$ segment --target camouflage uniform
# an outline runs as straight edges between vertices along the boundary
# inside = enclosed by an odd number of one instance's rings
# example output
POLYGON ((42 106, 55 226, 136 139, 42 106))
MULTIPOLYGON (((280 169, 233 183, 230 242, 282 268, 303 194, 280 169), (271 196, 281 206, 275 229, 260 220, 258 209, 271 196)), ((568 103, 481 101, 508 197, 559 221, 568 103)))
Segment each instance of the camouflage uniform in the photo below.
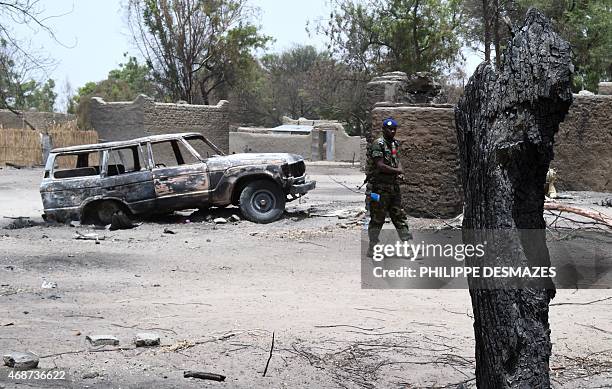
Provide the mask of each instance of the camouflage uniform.
POLYGON ((397 175, 380 173, 376 167, 375 158, 382 158, 384 163, 389 166, 396 168, 399 166, 399 159, 398 155, 399 147, 399 142, 395 140, 389 142, 384 139, 384 137, 380 137, 369 145, 367 151, 367 166, 368 184, 366 194, 366 207, 370 213, 370 219, 368 230, 370 248, 379 242, 379 234, 385 222, 386 214, 389 213, 391 219, 398 233, 401 240, 406 241, 412 239, 406 219, 406 215, 401 205, 401 194, 397 175), (379 201, 374 201, 371 197, 371 193, 376 193, 380 195, 379 201))

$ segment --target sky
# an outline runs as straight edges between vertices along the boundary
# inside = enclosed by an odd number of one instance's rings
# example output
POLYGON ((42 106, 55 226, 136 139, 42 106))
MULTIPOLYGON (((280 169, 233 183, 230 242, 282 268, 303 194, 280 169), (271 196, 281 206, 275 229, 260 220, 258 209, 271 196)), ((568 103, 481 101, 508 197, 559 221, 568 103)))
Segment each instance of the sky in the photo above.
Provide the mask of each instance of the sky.
MULTIPOLYGON (((31 40, 31 47, 45 52, 58 63, 46 76, 55 80, 58 97, 58 109, 65 107, 64 99, 67 81, 73 91, 90 81, 99 81, 106 78, 110 70, 118 68, 119 64, 125 62, 123 54, 127 52, 132 56, 139 56, 139 51, 132 41, 127 25, 125 11, 121 8, 128 0, 41 0, 39 4, 45 16, 58 15, 45 21, 56 35, 57 41, 43 31, 30 28, 19 28, 16 32, 31 40)), ((280 52, 297 44, 310 44, 320 49, 325 49, 325 37, 313 33, 309 34, 305 30, 308 22, 312 24, 327 17, 330 12, 330 0, 252 0, 248 3, 258 8, 256 24, 260 25, 262 33, 274 37, 275 42, 269 46, 270 51, 280 52)), ((478 58, 471 58, 467 67, 470 74, 478 63, 478 58)))

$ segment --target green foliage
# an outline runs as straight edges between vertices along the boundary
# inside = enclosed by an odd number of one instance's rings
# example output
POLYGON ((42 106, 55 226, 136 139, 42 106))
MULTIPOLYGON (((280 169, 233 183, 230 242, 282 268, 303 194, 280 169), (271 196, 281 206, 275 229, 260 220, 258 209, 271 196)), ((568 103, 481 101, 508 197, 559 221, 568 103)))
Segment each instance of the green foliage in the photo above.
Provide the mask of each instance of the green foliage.
POLYGON ((119 64, 119 68, 111 70, 108 75, 107 79, 97 82, 89 82, 77 90, 77 94, 72 98, 68 108, 68 113, 77 113, 78 117, 78 123, 81 128, 88 128, 88 123, 87 114, 91 97, 100 97, 107 101, 130 101, 136 98, 140 93, 155 98, 160 98, 156 86, 151 79, 150 68, 146 65, 141 65, 135 57, 128 57, 126 52, 124 56, 129 60, 125 63, 119 64))
POLYGON ((39 82, 29 78, 23 80, 24 76, 19 74, 18 67, 13 59, 6 49, 6 45, 0 41, 0 104, 2 108, 10 108, 18 110, 22 110, 35 109, 39 111, 53 112, 57 95, 54 91, 55 84, 54 80, 49 79, 44 83, 39 82))
POLYGON ((309 119, 330 119, 339 120, 348 125, 347 130, 351 133, 360 133, 365 117, 365 85, 367 79, 362 78, 348 67, 331 58, 329 52, 320 52, 311 46, 297 46, 278 54, 268 54, 263 56, 259 63, 253 62, 249 80, 233 90, 232 98, 239 98, 239 105, 245 108, 247 116, 253 124, 269 126, 281 125, 283 115, 294 118, 305 117, 309 119))
POLYGON ((544 0, 531 1, 519 0, 523 11, 530 7, 537 7, 551 19, 559 33, 571 43, 574 54, 574 62, 576 69, 573 89, 578 91, 584 88, 594 92, 597 92, 597 84, 601 81, 609 81, 612 77, 612 3, 608 0, 578 0, 566 1, 544 0))
POLYGON ((439 73, 442 69, 453 65, 460 56, 461 44, 457 30, 461 25, 461 2, 457 0, 374 0, 366 4, 350 0, 338 0, 327 25, 320 25, 318 31, 329 37, 329 49, 353 69, 374 73, 399 70, 411 74, 418 71, 428 71, 439 73))
POLYGON ((253 60, 252 50, 265 47, 270 38, 260 34, 257 27, 250 23, 250 11, 245 0, 215 0, 211 1, 191 0, 130 0, 128 7, 128 19, 136 42, 149 65, 153 70, 152 74, 156 82, 164 88, 164 92, 173 100, 184 100, 190 103, 208 103, 214 91, 216 97, 222 96, 235 84, 239 82, 237 76, 248 71, 253 60))

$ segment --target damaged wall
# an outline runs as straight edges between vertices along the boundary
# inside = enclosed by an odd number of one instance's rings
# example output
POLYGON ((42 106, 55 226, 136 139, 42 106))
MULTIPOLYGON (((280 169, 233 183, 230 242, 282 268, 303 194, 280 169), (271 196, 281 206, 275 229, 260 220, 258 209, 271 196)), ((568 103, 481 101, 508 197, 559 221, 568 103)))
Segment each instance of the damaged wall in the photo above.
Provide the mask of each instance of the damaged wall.
POLYGON ((240 131, 230 133, 230 146, 229 150, 231 154, 238 153, 264 153, 283 152, 296 154, 304 156, 306 159, 310 159, 311 143, 311 135, 298 135, 272 134, 262 131, 250 131, 248 132, 239 130, 240 131))
POLYGON ((573 95, 574 100, 565 119, 561 124, 558 133, 555 137, 554 158, 550 166, 557 171, 556 189, 561 190, 612 192, 612 95, 573 95))
POLYGON ((305 135, 272 133, 275 129, 239 127, 237 131, 229 133, 230 144, 229 149, 231 153, 241 153, 250 152, 254 153, 271 152, 284 152, 297 154, 302 156, 307 160, 319 160, 326 159, 326 144, 319 145, 318 138, 321 133, 324 138, 326 132, 332 132, 334 136, 334 143, 332 161, 360 161, 360 136, 348 136, 341 124, 334 122, 302 119, 292 120, 287 118, 282 121, 287 124, 313 125, 312 133, 305 135))
MULTIPOLYGON (((50 128, 76 119, 76 115, 51 112, 23 111, 23 114, 26 120, 34 126, 37 130, 42 131, 48 130, 50 128)), ((23 129, 31 130, 25 123, 23 119, 19 117, 9 110, 4 109, 0 109, 0 128, 23 129)))
POLYGON ((380 124, 386 117, 393 117, 399 125, 395 138, 401 142, 399 155, 405 175, 405 181, 402 185, 402 197, 404 209, 411 215, 429 217, 435 216, 452 217, 462 212, 462 193, 459 178, 458 150, 454 122, 454 111, 451 105, 423 106, 412 106, 396 104, 378 103, 372 111, 373 129, 374 138, 380 137, 380 124))
POLYGON ((215 106, 166 103, 159 103, 144 95, 139 95, 133 102, 107 102, 100 98, 94 97, 91 102, 89 116, 90 125, 99 133, 100 139, 107 141, 116 140, 125 140, 145 136, 169 133, 186 132, 198 132, 203 134, 225 152, 229 151, 229 122, 228 101, 222 100, 215 106))
MULTIPOLYGON (((380 124, 384 118, 391 116, 398 120, 399 126, 396 137, 402 143, 400 153, 402 163, 407 181, 403 186, 403 199, 405 209, 411 214, 417 216, 428 216, 432 214, 449 217, 457 215, 462 210, 456 135, 453 108, 449 105, 413 106, 401 104, 378 103, 372 111, 372 117, 375 137, 380 136, 380 124)), ((554 159, 550 166, 557 170, 557 181, 555 186, 560 190, 612 192, 612 106, 612 96, 604 95, 574 95, 574 101, 555 138, 554 159)))

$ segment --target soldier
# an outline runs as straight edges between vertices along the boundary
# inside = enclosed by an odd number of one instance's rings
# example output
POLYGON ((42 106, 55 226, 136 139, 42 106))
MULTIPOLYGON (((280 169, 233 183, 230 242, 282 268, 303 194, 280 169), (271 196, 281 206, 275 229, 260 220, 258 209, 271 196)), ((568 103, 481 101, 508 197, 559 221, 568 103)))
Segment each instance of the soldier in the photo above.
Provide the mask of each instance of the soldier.
POLYGON ((388 118, 383 121, 382 128, 382 136, 368 145, 367 158, 367 178, 366 205, 370 213, 370 220, 368 228, 369 241, 368 256, 372 256, 373 247, 379 242, 379 235, 385 221, 386 216, 388 212, 401 240, 406 241, 413 239, 406 221, 406 215, 401 205, 401 195, 399 183, 403 173, 398 154, 399 150, 399 142, 394 139, 398 124, 393 118, 388 118))

